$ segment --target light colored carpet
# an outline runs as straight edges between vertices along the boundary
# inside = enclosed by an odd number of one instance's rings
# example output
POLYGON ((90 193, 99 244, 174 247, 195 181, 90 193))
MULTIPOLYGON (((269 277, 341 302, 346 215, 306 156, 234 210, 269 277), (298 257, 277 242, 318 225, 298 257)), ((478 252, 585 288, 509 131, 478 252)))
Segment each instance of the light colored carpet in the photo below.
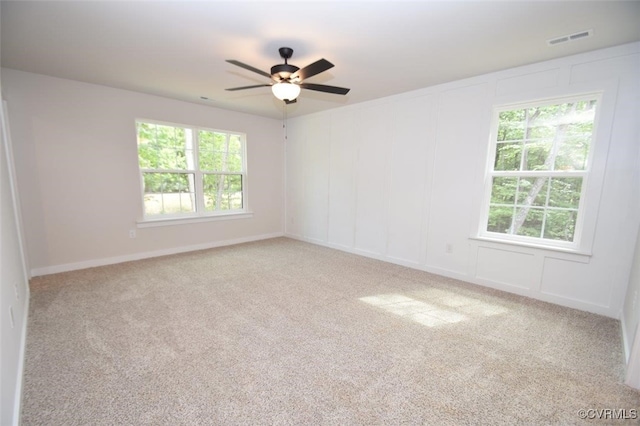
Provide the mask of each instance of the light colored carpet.
POLYGON ((640 393, 622 384, 624 369, 618 321, 479 287, 454 280, 289 239, 278 239, 33 278, 27 343, 23 425, 143 425, 331 424, 350 425, 397 424, 455 425, 474 424, 580 424, 579 409, 640 409, 640 393))

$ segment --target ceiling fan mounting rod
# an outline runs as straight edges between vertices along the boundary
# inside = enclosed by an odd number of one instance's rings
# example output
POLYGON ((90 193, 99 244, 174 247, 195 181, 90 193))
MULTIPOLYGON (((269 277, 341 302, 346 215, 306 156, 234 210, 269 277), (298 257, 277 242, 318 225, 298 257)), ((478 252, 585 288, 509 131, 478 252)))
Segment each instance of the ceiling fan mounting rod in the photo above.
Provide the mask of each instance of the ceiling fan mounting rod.
POLYGON ((284 59, 286 65, 288 63, 287 60, 292 57, 293 53, 293 49, 288 47, 281 47, 280 49, 279 47, 279 52, 280 56, 284 59))

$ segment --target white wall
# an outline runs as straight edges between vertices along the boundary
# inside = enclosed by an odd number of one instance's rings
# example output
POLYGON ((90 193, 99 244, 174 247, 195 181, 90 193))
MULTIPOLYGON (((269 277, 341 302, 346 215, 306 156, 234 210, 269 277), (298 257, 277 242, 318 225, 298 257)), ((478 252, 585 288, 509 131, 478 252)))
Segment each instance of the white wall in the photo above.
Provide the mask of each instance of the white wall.
MULTIPOLYGON (((4 119, 0 119, 0 346, 0 425, 18 424, 20 403, 23 365, 29 297, 29 291, 20 238, 19 216, 14 201, 16 194, 13 187, 13 171, 11 157, 11 144, 6 132, 8 123, 4 119)), ((0 115, 2 109, 0 104, 0 115)))
POLYGON ((132 92, 12 70, 3 68, 2 77, 9 111, 29 260, 32 273, 36 275, 134 259, 147 256, 281 235, 282 225, 284 146, 280 121, 132 92), (248 179, 248 197, 252 218, 137 229, 137 238, 129 239, 129 230, 136 229, 136 221, 143 216, 137 161, 137 148, 134 122, 136 118, 152 119, 247 133, 248 179))
POLYGON ((622 309, 640 217, 639 184, 634 177, 638 159, 640 44, 636 43, 490 74, 351 106, 289 120, 286 148, 286 234, 293 237, 421 269, 567 306, 618 318, 622 309), (594 182, 587 215, 593 224, 592 232, 585 232, 587 254, 578 255, 473 239, 477 234, 489 137, 492 106, 595 90, 604 90, 593 175, 601 174, 601 182, 594 182))

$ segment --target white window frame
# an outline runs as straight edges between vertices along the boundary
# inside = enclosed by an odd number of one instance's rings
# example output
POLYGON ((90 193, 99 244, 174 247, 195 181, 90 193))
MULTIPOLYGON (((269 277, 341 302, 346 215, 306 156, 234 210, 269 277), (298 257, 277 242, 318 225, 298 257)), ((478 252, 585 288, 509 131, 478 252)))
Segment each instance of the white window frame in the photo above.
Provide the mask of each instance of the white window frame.
POLYGON ((213 220, 239 219, 252 217, 248 202, 247 141, 246 134, 242 132, 218 129, 150 119, 138 118, 135 122, 136 149, 141 200, 142 219, 137 221, 137 227, 143 227, 172 225, 180 223, 195 223, 213 220), (193 140, 194 169, 144 169, 140 167, 139 154, 137 145, 138 131, 137 127, 138 123, 147 123, 181 128, 191 131, 193 140), (194 175, 195 197, 195 211, 182 213, 149 215, 145 213, 144 200, 145 195, 144 188, 144 173, 154 173, 177 173, 194 175), (242 149, 242 172, 223 172, 201 171, 199 167, 199 140, 198 131, 224 133, 228 137, 232 135, 239 136, 242 149), (242 209, 215 211, 209 211, 205 210, 203 177, 207 174, 241 175, 242 183, 242 209))
POLYGON ((594 189, 601 186, 601 181, 596 185, 590 185, 593 180, 601 180, 602 176, 593 176, 593 169, 596 162, 596 152, 603 152, 598 141, 601 127, 604 91, 594 91, 592 92, 553 97, 528 101, 496 105, 493 109, 488 151, 486 162, 484 181, 484 189, 477 235, 479 239, 533 247, 586 254, 590 254, 591 247, 592 231, 587 233, 591 235, 585 243, 585 223, 594 221, 587 219, 586 204, 593 205, 594 189), (499 126, 499 116, 500 112, 546 105, 560 104, 594 99, 597 101, 591 142, 585 170, 568 172, 554 171, 493 171, 497 146, 497 134, 499 126), (573 241, 563 241, 493 232, 487 230, 492 188, 493 177, 501 176, 516 177, 533 177, 538 176, 559 177, 583 177, 573 241))

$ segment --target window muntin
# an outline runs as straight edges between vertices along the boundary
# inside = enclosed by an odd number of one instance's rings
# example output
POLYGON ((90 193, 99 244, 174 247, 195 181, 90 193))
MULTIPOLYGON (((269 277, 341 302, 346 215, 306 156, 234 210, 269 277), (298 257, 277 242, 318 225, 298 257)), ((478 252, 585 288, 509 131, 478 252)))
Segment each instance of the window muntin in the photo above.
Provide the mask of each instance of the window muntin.
POLYGON ((245 192, 246 172, 245 150, 246 146, 244 134, 217 130, 191 127, 173 124, 140 120, 136 122, 139 163, 143 192, 144 217, 150 218, 190 217, 241 212, 246 212, 246 196, 245 192))
POLYGON ((491 160, 487 180, 485 210, 480 234, 500 239, 571 248, 578 247, 585 190, 590 167, 590 156, 593 151, 597 107, 600 96, 592 94, 576 98, 570 98, 498 108, 495 113, 490 156, 491 160))

